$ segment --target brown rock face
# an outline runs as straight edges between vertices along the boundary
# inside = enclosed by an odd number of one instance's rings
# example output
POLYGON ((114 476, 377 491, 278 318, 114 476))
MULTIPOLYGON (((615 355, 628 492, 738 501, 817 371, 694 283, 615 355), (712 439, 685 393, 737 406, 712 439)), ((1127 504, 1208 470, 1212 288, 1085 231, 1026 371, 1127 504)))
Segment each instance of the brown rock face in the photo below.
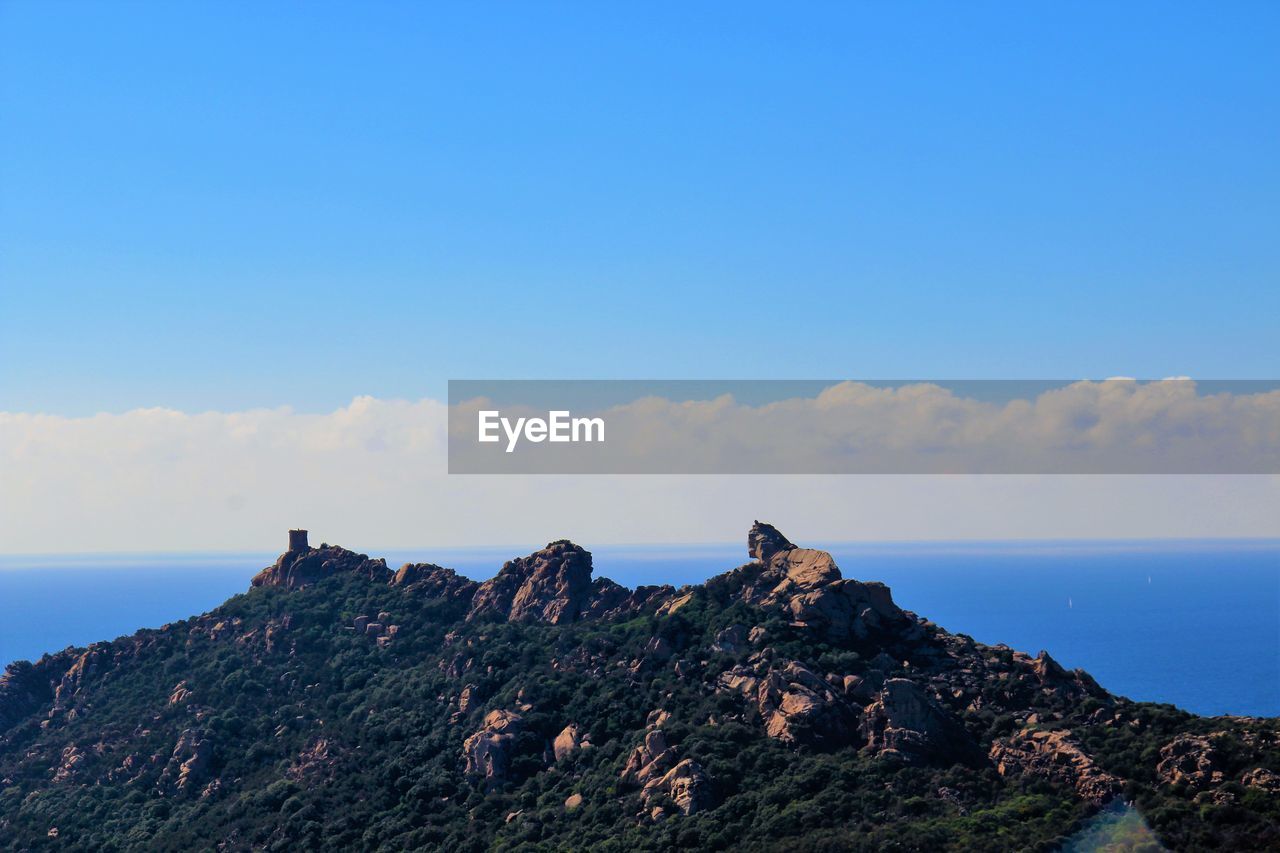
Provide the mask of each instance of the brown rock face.
POLYGON ((1201 789, 1221 783, 1224 779, 1219 754, 1213 742, 1213 736, 1180 735, 1160 749, 1161 759, 1156 768, 1157 777, 1167 784, 1182 783, 1193 789, 1201 789))
POLYGON ((213 743, 201 732, 188 728, 182 732, 162 773, 159 784, 162 790, 170 788, 178 793, 192 793, 206 777, 213 755, 213 743))
POLYGON ((665 734, 658 728, 647 732, 644 741, 630 753, 620 777, 621 781, 635 783, 641 785, 641 798, 647 809, 655 796, 666 795, 686 816, 710 807, 713 801, 710 780, 698 763, 690 759, 679 760, 675 749, 669 746, 665 734))
POLYGON ((830 554, 824 551, 796 547, 772 526, 757 521, 748 534, 748 549, 751 556, 764 564, 760 570, 747 565, 738 570, 744 580, 742 596, 745 602, 761 606, 782 606, 793 621, 811 629, 825 640, 835 643, 866 639, 879 633, 917 630, 911 618, 893 603, 888 586, 844 578, 830 554))
POLYGON ((1119 794, 1123 787, 1122 781, 1099 768, 1066 731, 1023 731, 1009 738, 992 744, 989 755, 1000 775, 1030 775, 1075 788, 1081 798, 1096 805, 1103 804, 1119 794))
POLYGON ((112 661, 106 644, 100 643, 91 646, 84 652, 78 656, 62 677, 54 692, 54 708, 60 710, 70 707, 89 682, 98 677, 102 670, 110 667, 112 661))
POLYGON ((553 753, 556 761, 562 760, 583 745, 583 738, 579 728, 576 724, 570 723, 556 737, 553 742, 553 753))
POLYGON ((1244 773, 1241 779, 1241 783, 1246 786, 1255 788, 1272 793, 1280 793, 1280 774, 1264 768, 1255 768, 1244 773))
POLYGON ((691 815, 707 809, 712 803, 710 781, 701 767, 691 759, 683 759, 659 780, 646 787, 642 794, 646 802, 657 792, 665 792, 684 815, 691 815))
POLYGON ((832 687, 807 668, 794 660, 770 669, 758 678, 749 667, 738 667, 719 676, 717 686, 720 690, 741 695, 755 706, 761 717, 768 735, 789 744, 803 743, 824 746, 833 746, 854 742, 857 731, 857 720, 860 712, 833 691, 832 687))
POLYGON ((591 554, 567 540, 560 540, 529 556, 509 561, 504 565, 497 576, 481 584, 476 591, 467 619, 498 618, 513 622, 543 622, 558 624, 574 621, 583 610, 591 589, 591 554))
POLYGON ((450 569, 429 563, 405 563, 391 579, 391 585, 409 587, 431 598, 440 597, 462 599, 471 597, 479 585, 450 569))
POLYGON ((644 786, 654 779, 659 778, 675 763, 675 755, 668 745, 664 732, 660 729, 654 729, 647 732, 644 741, 631 751, 620 775, 620 779, 625 782, 630 781, 644 786))
POLYGON ((251 585, 255 587, 279 586, 288 589, 298 589, 342 573, 351 573, 379 582, 386 582, 392 577, 384 559, 370 560, 367 555, 359 554, 337 546, 330 546, 318 549, 292 550, 282 554, 272 566, 266 568, 252 579, 251 585))
POLYGON ((756 520, 749 532, 747 541, 749 556, 767 565, 771 562, 774 555, 796 547, 773 525, 756 520))
POLYGON ((523 724, 522 716, 514 711, 494 710, 485 716, 482 728, 468 737, 462 746, 465 762, 465 772, 469 775, 483 776, 487 781, 496 782, 505 779, 509 768, 516 737, 523 724))
POLYGON ((671 597, 675 590, 671 585, 643 585, 631 590, 607 578, 598 578, 592 583, 587 602, 579 618, 600 619, 610 619, 620 616, 654 611, 671 597))
POLYGON ((868 746, 882 755, 894 755, 910 763, 973 763, 977 747, 958 721, 913 681, 896 678, 886 681, 876 700, 866 709, 861 728, 868 746))
POLYGON ((787 605, 794 621, 800 622, 831 642, 844 642, 852 638, 862 640, 883 632, 894 630, 899 631, 910 626, 910 620, 893 602, 888 587, 880 583, 866 583, 853 580, 837 580, 828 584, 795 594, 787 605))

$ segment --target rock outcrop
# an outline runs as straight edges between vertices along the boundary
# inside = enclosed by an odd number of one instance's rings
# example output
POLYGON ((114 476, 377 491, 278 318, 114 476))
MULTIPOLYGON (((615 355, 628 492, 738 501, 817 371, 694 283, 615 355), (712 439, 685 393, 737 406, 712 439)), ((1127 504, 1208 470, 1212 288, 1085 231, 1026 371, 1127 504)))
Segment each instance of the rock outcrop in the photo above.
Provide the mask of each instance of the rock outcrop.
POLYGON ((643 740, 629 755, 620 776, 621 782, 638 784, 641 788, 641 798, 647 809, 653 806, 653 801, 660 796, 666 796, 686 816, 709 808, 713 799, 710 779, 700 765, 691 759, 680 759, 675 749, 668 744, 665 733, 660 729, 650 729, 643 740))
POLYGON ((481 584, 476 590, 467 619, 497 619, 513 622, 542 622, 558 624, 574 621, 583 610, 591 588, 591 553, 566 540, 559 540, 526 557, 508 561, 494 578, 481 584))
POLYGON ((428 563, 406 563, 398 569, 391 579, 391 585, 411 588, 427 597, 434 598, 445 598, 470 601, 479 585, 475 582, 460 575, 455 570, 428 563))
POLYGON ((465 762, 465 774, 479 776, 491 783, 500 782, 507 778, 514 749, 516 737, 523 725, 523 717, 517 712, 499 709, 491 711, 485 716, 482 728, 468 737, 463 744, 463 754, 465 762))
POLYGON ((1258 767, 1245 772, 1241 778, 1241 784, 1247 787, 1251 787, 1274 794, 1280 794, 1280 773, 1264 768, 1258 767))
POLYGON ((590 747, 590 742, 584 738, 583 734, 577 724, 570 723, 560 732, 553 741, 552 746, 553 754, 556 761, 561 761, 577 750, 585 746, 590 747))
POLYGON ((717 681, 717 689, 743 696, 758 711, 767 735, 790 744, 803 743, 818 746, 831 747, 853 742, 857 736, 858 719, 861 709, 851 705, 829 684, 798 662, 790 661, 769 667, 760 677, 749 667, 741 666, 720 675, 717 681))
POLYGON ((1120 793, 1123 787, 1121 780, 1099 768, 1067 731, 1025 730, 1009 738, 993 743, 989 755, 997 771, 1004 776, 1029 775, 1074 788, 1081 798, 1096 805, 1104 804, 1120 793))
POLYGON ((959 763, 974 764, 978 749, 961 724, 916 682, 901 678, 893 678, 886 681, 875 701, 866 710, 860 727, 868 747, 883 757, 895 756, 909 763, 932 764, 959 763))
POLYGON ((180 794, 192 793, 207 776, 213 756, 214 746, 212 741, 202 732, 192 729, 186 729, 181 734, 161 775, 159 786, 162 791, 173 791, 180 794))
POLYGON ((893 603, 890 591, 884 584, 844 579, 829 552, 796 547, 774 527, 757 521, 748 534, 748 552, 758 562, 738 570, 743 584, 742 599, 748 603, 766 607, 781 606, 797 625, 810 629, 828 642, 839 643, 870 638, 892 632, 903 634, 918 630, 910 617, 893 603))
POLYGON ((642 797, 648 805, 656 793, 664 793, 684 815, 691 815, 709 808, 712 803, 712 792, 709 778, 699 764, 691 759, 684 759, 678 763, 661 778, 653 782, 642 791, 642 797))
POLYGON ((371 560, 366 554, 359 554, 337 546, 327 546, 319 548, 307 548, 303 550, 291 550, 282 554, 272 566, 266 568, 251 580, 252 587, 283 587, 287 589, 299 589, 336 575, 346 573, 357 575, 378 582, 388 582, 392 576, 384 559, 371 560))
POLYGON ((749 556, 768 566, 775 555, 797 547, 792 543, 773 525, 755 520, 752 527, 748 532, 747 543, 749 556))
POLYGON ((1220 783, 1225 779, 1220 756, 1211 736, 1179 735, 1160 749, 1160 761, 1156 768, 1157 777, 1166 784, 1183 784, 1194 790, 1201 790, 1220 783))

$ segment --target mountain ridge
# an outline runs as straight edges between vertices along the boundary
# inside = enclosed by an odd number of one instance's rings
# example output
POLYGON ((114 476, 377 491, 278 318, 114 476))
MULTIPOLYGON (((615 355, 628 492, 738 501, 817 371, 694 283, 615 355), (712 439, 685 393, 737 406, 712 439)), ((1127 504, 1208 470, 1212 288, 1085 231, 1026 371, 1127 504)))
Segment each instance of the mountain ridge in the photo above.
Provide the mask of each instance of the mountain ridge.
MULTIPOLYGON (((432 563, 409 563, 393 571, 380 559, 291 536, 290 549, 252 579, 250 591, 208 614, 124 638, 9 666, 0 682, 0 826, 31 844, 99 837, 28 802, 79 803, 85 785, 110 801, 142 795, 168 812, 202 814, 194 826, 158 823, 146 843, 194 838, 230 849, 269 847, 286 839, 267 824, 262 796, 274 785, 293 785, 291 817, 308 813, 307 829, 286 838, 320 849, 332 838, 319 805, 340 782, 335 767, 366 777, 381 765, 359 766, 375 719, 420 721, 391 740, 423 749, 423 764, 400 777, 417 779, 425 766, 444 800, 403 799, 365 815, 380 825, 401 811, 413 811, 411 825, 388 838, 419 848, 457 842, 457 800, 473 802, 469 813, 533 795, 537 822, 515 807, 488 821, 470 846, 559 846, 588 815, 630 846, 658 847, 695 831, 706 847, 743 821, 755 828, 736 836, 760 847, 876 844, 905 830, 944 837, 939 828, 1029 797, 1044 797, 1039 827, 1016 842, 1051 846, 1092 810, 1117 797, 1137 800, 1167 844, 1186 850, 1217 836, 1264 845, 1280 844, 1274 800, 1280 786, 1276 720, 1208 719, 1112 696, 1081 670, 1066 671, 1044 650, 1036 657, 950 633, 896 605, 884 584, 845 578, 829 553, 795 546, 773 526, 756 521, 746 537, 749 562, 698 585, 627 588, 592 574, 591 553, 564 539, 506 563, 493 578, 478 583, 432 563), (890 789, 916 777, 948 780, 875 811, 846 803, 848 822, 766 834, 740 813, 749 796, 726 769, 723 739, 735 739, 745 760, 780 760, 801 774, 818 767, 849 775, 850 803, 866 797, 866 779, 885 776, 890 789), (566 776, 580 787, 546 815, 546 789, 566 784, 566 776), (397 700, 368 707, 362 689, 371 681, 397 700), (1182 804, 1233 818, 1215 823, 1183 813, 1182 804), (360 720, 333 715, 353 703, 367 712, 360 720), (155 724, 128 727, 126 707, 155 724)), ((822 794, 806 791, 791 803, 808 803, 822 794)))

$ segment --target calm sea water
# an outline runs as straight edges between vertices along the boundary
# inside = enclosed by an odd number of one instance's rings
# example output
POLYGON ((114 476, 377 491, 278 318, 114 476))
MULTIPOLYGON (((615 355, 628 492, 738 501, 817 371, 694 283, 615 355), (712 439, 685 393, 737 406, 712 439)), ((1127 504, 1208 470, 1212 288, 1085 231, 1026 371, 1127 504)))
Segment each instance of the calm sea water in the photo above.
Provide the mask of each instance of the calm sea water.
MULTIPOLYGON (((1280 715, 1280 541, 1215 542, 1105 543, 826 544, 847 577, 887 582, 897 602, 950 630, 1035 653, 1046 648, 1065 666, 1086 668, 1106 688, 1134 699, 1167 702, 1201 714, 1280 715)), ((275 557, 265 554, 0 558, 0 664, 121 635, 205 611, 247 587, 250 577, 275 557)), ((594 550, 596 573, 630 586, 645 583, 694 583, 744 562, 741 544, 689 547, 602 547, 594 550)), ((532 551, 537 545, 495 549, 426 549, 410 552, 363 549, 396 565, 407 560, 426 560, 451 566, 478 580, 491 576, 506 558, 532 551)))

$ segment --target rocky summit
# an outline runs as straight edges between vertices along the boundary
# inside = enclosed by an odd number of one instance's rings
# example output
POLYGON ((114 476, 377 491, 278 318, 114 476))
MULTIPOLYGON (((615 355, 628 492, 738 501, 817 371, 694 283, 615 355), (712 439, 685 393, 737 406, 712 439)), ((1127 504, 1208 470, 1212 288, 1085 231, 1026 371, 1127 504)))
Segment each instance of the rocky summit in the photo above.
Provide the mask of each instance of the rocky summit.
POLYGON ((1044 651, 1035 656, 947 631, 897 605, 883 583, 845 577, 829 553, 796 546, 772 525, 756 522, 747 535, 747 563, 696 586, 627 588, 594 574, 591 553, 565 539, 510 562, 481 584, 430 562, 399 567, 292 533, 289 550, 253 579, 251 588, 210 613, 125 637, 10 665, 0 679, 0 848, 16 850, 579 849, 627 850, 1052 850, 1101 807, 1120 800, 1134 803, 1163 845, 1172 850, 1280 849, 1280 726, 1275 719, 1207 718, 1111 695, 1084 672, 1067 670, 1044 651))

